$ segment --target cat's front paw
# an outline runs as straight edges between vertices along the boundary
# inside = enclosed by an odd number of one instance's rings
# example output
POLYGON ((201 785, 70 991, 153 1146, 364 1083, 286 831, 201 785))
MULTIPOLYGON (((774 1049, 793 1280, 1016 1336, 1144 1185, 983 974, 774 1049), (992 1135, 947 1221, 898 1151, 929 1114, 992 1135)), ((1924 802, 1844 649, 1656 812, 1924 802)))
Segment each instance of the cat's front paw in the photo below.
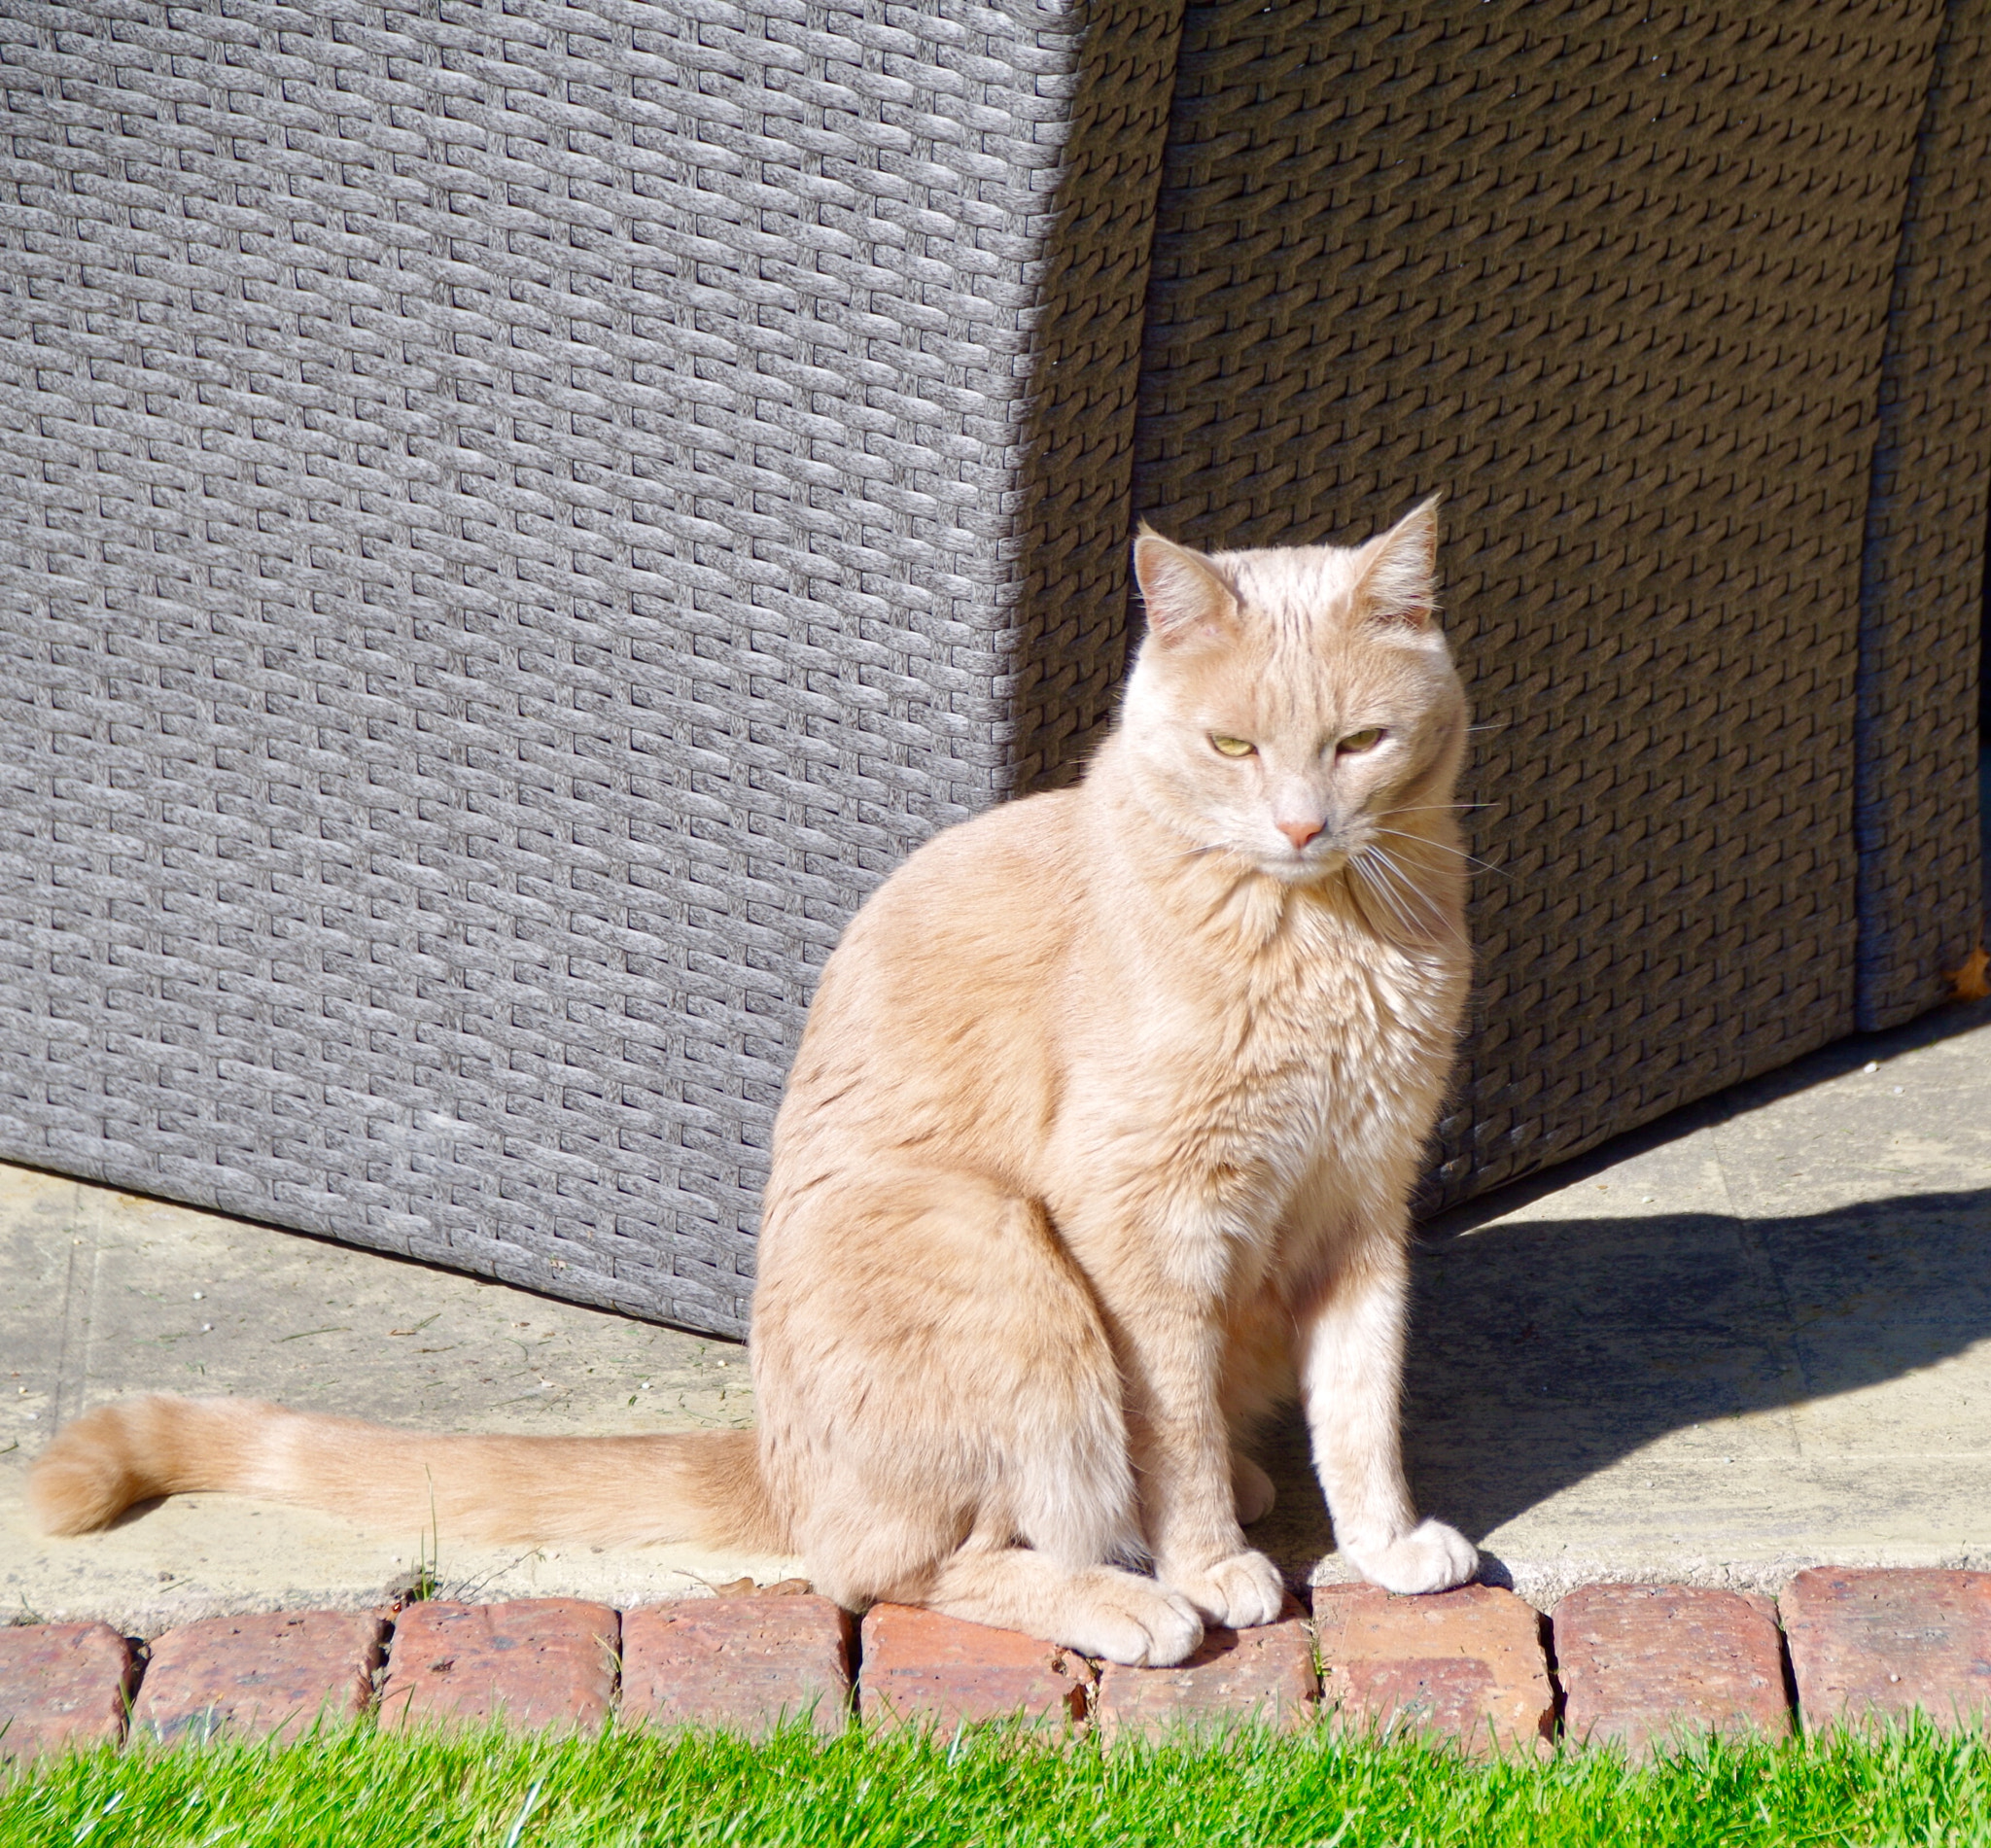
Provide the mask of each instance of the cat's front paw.
POLYGON ((1479 1568, 1479 1556, 1474 1546, 1453 1528, 1428 1517, 1408 1533, 1374 1547, 1345 1547, 1343 1552, 1367 1580, 1394 1593, 1425 1593, 1448 1589, 1470 1581, 1479 1568))
POLYGON ((1188 1569, 1164 1563, 1157 1566, 1157 1575, 1170 1588, 1188 1600, 1209 1623, 1239 1628, 1274 1622, 1284 1607, 1288 1591, 1277 1568, 1261 1552, 1249 1551, 1224 1557, 1200 1568, 1188 1569))

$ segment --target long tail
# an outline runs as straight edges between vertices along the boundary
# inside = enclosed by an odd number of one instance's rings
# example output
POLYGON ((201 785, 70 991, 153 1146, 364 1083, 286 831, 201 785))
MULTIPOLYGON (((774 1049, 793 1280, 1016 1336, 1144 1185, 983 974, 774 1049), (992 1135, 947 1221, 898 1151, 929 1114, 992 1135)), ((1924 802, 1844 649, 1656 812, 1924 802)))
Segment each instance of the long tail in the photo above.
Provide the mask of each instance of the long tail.
POLYGON ((525 1543, 572 1541, 610 1545, 679 1539, 763 1552, 789 1552, 789 1536, 759 1473, 753 1432, 730 1431, 626 1438, 421 1436, 347 1418, 300 1413, 265 1402, 152 1395, 106 1405, 67 1424, 34 1465, 28 1489, 33 1516, 46 1533, 75 1534, 102 1527, 136 1501, 175 1492, 220 1490, 326 1509, 399 1532, 436 1528, 442 1536, 525 1543))

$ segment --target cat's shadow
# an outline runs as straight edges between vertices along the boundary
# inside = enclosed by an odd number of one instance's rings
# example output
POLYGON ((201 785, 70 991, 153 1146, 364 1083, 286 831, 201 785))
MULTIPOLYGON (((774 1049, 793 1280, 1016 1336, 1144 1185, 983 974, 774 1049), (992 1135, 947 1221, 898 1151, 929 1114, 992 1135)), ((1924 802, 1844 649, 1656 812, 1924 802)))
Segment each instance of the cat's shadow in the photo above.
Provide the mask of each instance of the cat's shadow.
MULTIPOLYGON (((1808 1215, 1750 1220, 1709 1214, 1509 1221, 1420 1246, 1404 1414, 1408 1465, 1418 1506, 1481 1541, 1513 1518, 1667 1436, 1739 1415, 1777 1412, 1903 1378, 1991 1337, 1991 1189, 1904 1196, 1808 1215)), ((1251 1538, 1301 1580, 1330 1543, 1330 1529, 1297 1416, 1270 1431, 1264 1448, 1280 1501, 1251 1538)), ((1677 1482, 1655 1483, 1654 1521, 1679 1513, 1677 1482)))

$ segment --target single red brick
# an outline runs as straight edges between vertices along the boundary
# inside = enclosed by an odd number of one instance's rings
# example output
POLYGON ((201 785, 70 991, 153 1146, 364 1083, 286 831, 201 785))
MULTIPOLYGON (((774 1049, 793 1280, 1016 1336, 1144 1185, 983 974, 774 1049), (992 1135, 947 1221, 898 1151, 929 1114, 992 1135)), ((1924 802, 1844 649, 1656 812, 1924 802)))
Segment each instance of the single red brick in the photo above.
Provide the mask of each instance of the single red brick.
POLYGON ((1277 1622, 1240 1631, 1219 1627, 1208 1630, 1201 1647, 1188 1660, 1174 1667, 1153 1668, 1108 1664, 1103 1668, 1091 1706, 1096 1721, 1109 1739, 1124 1732, 1158 1733, 1173 1729, 1219 1728, 1251 1721, 1287 1729, 1305 1728, 1313 1719, 1318 1689, 1312 1633, 1299 1605, 1291 1601, 1277 1622))
POLYGON ((821 1734, 838 1733, 848 1722, 855 1620, 828 1599, 780 1592, 684 1600, 627 1612, 622 1619, 622 1719, 626 1724, 660 1726, 694 1724, 761 1736, 786 1716, 804 1718, 821 1734))
POLYGON ((1940 1727, 1991 1726, 1991 1573, 1954 1570, 1813 1568, 1797 1574, 1780 1600, 1799 1702, 1807 1726, 1814 1728, 1836 1720, 1891 1719, 1919 1709, 1940 1727))
POLYGON ((371 1700, 373 1672, 380 1664, 389 1624, 382 1615, 309 1611, 205 1620, 163 1634, 153 1643, 144 1682, 132 1710, 132 1732, 161 1742, 208 1738, 225 1729, 239 1736, 295 1738, 320 1721, 342 1722, 361 1714, 371 1700))
POLYGON ((1079 1719, 1084 1713, 1090 1673, 1081 1656, 1041 1640, 900 1605, 880 1603, 863 1618, 859 1702, 863 1715, 884 1725, 929 1724, 944 1730, 961 1723, 1009 1717, 1079 1719))
POLYGON ((1646 1757, 1658 1743, 1683 1743, 1707 1735, 1785 1737, 1792 1727, 1782 1673, 1781 1639, 1770 1600, 1754 1594, 1691 1586, 1606 1584, 1580 1586, 1557 1603, 1552 1621, 1564 1697, 1564 1735, 1576 1741, 1617 1741, 1635 1757, 1646 1757))
POLYGON ((407 1607, 397 1620, 386 1684, 380 1697, 381 1726, 392 1728, 426 1723, 474 1722, 498 1718, 522 1727, 599 1727, 608 1716, 614 1690, 620 1621, 612 1608, 580 1600, 557 1598, 484 1605, 423 1602, 407 1607))
POLYGON ((1315 1586, 1312 1606, 1322 1669, 1322 1699, 1341 1725, 1386 1731, 1409 1726, 1454 1738, 1474 1752, 1518 1746, 1538 1749, 1554 1732, 1554 1703, 1535 1611, 1508 1590, 1475 1585, 1441 1593, 1398 1597, 1367 1584, 1315 1586))
POLYGON ((128 1641, 106 1624, 96 1622, 0 1627, 0 1760, 21 1761, 67 1746, 82 1748, 121 1738, 124 1727, 129 1689, 135 1677, 135 1658, 128 1641))

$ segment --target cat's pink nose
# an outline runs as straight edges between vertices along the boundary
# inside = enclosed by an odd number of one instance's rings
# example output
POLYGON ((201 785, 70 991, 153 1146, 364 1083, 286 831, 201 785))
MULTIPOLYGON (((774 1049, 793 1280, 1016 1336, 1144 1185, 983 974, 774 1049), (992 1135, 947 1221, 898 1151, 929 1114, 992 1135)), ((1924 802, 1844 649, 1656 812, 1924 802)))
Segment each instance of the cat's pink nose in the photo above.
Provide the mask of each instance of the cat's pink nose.
POLYGON ((1276 821, 1277 828, 1291 843, 1296 852, 1302 850, 1322 831, 1322 822, 1314 820, 1276 821))

